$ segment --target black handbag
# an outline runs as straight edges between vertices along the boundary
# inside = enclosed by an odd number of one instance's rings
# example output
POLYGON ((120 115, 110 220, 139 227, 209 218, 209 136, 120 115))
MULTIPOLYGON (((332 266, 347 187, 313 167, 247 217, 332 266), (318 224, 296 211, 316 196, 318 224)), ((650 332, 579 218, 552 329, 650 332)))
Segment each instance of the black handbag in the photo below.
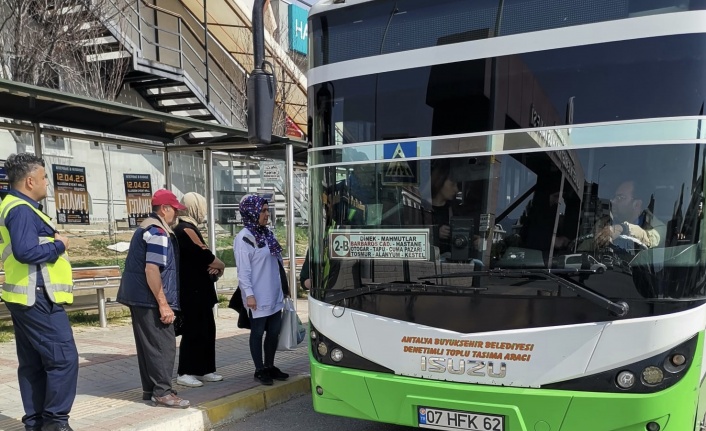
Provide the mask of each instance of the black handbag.
POLYGON ((287 278, 286 272, 281 262, 278 259, 279 272, 281 285, 284 297, 285 296, 286 297, 290 295, 288 279, 287 278))
POLYGON ((228 307, 234 310, 239 313, 242 313, 245 309, 242 299, 241 290, 239 286, 238 286, 234 293, 229 301, 228 307))
MULTIPOLYGON (((237 326, 242 329, 251 329, 250 320, 251 311, 244 306, 242 299, 241 290, 239 286, 238 287, 232 296, 229 301, 228 307, 239 313, 239 316, 237 326)), ((281 286, 284 296, 289 296, 289 286, 285 271, 280 261, 278 260, 279 271, 281 286)))
POLYGON ((184 317, 182 313, 180 312, 176 312, 175 314, 175 318, 173 322, 174 329, 175 333, 175 336, 178 336, 183 335, 184 327, 184 317))
POLYGON ((250 310, 245 307, 242 300, 241 291, 239 285, 238 287, 232 296, 229 302, 228 307, 234 310, 239 313, 239 317, 237 323, 238 328, 247 329, 251 329, 250 322, 250 310))

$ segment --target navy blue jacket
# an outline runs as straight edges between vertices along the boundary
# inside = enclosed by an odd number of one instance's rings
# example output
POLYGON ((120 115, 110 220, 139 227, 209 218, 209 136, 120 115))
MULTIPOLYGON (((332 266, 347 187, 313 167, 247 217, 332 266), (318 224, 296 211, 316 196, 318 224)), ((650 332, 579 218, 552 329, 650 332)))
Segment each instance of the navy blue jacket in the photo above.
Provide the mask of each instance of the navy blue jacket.
MULTIPOLYGON (((146 274, 146 255, 147 245, 143 238, 146 229, 144 221, 143 225, 136 230, 131 241, 117 297, 118 302, 125 305, 147 308, 159 308, 156 300, 148 284, 146 274)), ((178 257, 178 245, 173 235, 168 233, 169 244, 168 248, 167 263, 165 267, 160 269, 164 293, 169 306, 176 311, 180 311, 179 298, 178 257)), ((163 226, 160 220, 158 225, 163 226)))
MULTIPOLYGON (((10 211, 6 219, 6 226, 10 234, 13 254, 17 261, 24 264, 30 264, 54 263, 65 250, 64 244, 60 241, 39 245, 39 237, 54 237, 55 232, 30 208, 24 205, 19 205, 10 211)), ((40 204, 17 190, 11 190, 7 193, 26 201, 35 208, 40 209, 40 204)), ((37 269, 37 286, 44 286, 44 281, 41 272, 37 269)))

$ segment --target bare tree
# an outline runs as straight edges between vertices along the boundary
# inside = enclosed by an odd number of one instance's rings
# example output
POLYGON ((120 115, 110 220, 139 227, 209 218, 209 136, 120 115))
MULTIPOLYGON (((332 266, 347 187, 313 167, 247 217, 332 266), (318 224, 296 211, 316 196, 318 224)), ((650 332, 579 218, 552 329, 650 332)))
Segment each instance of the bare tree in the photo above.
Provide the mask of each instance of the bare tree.
POLYGON ((127 66, 125 59, 121 57, 101 21, 108 19, 117 20, 120 9, 115 8, 112 0, 4 0, 0 9, 0 67, 5 77, 15 81, 112 100, 120 89, 127 66), (111 16, 104 15, 113 10, 111 16))
MULTIPOLYGON (((123 79, 130 65, 126 53, 104 24, 111 21, 113 28, 120 28, 122 21, 122 12, 125 6, 121 6, 121 0, 3 0, 0 6, 0 76, 11 80, 107 100, 114 100, 123 85, 123 79)), ((26 133, 14 132, 13 137, 17 145, 17 151, 21 152, 32 146, 32 136, 26 133)), ((114 216, 111 212, 113 194, 109 193, 108 211, 109 234, 113 234, 114 216)), ((108 188, 111 180, 105 145, 101 144, 108 188)))
MULTIPOLYGON (((109 100, 113 100, 122 86, 122 81, 129 64, 116 49, 116 45, 110 43, 111 38, 100 21, 109 20, 119 21, 121 9, 114 6, 112 0, 3 0, 0 4, 0 77, 16 81, 109 100), (107 11, 112 11, 111 16, 106 16, 107 11)), ((28 134, 13 133, 19 152, 31 145, 31 138, 28 134)))
POLYGON ((282 67, 276 69, 276 77, 278 85, 278 94, 276 98, 277 102, 275 109, 273 120, 273 133, 277 135, 284 136, 287 130, 287 117, 294 118, 296 114, 305 113, 307 108, 305 104, 295 105, 292 101, 295 92, 298 92, 297 83, 293 82, 292 76, 284 71, 282 67))

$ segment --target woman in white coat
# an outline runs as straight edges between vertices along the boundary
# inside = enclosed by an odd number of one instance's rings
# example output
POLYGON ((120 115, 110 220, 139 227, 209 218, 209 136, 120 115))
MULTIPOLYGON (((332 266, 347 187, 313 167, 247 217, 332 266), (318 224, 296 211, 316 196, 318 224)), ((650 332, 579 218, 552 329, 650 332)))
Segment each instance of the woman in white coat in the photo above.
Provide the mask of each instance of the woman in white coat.
POLYGON ((240 202, 239 209, 245 228, 241 230, 235 238, 233 246, 242 298, 250 316, 251 331, 249 343, 252 358, 256 368, 254 378, 265 385, 273 385, 273 379, 285 380, 290 376, 273 365, 281 326, 281 311, 284 305, 284 296, 279 268, 282 263, 281 248, 272 231, 267 227, 269 216, 269 207, 266 199, 253 195, 248 195, 240 202), (263 336, 266 332, 263 357, 263 336))

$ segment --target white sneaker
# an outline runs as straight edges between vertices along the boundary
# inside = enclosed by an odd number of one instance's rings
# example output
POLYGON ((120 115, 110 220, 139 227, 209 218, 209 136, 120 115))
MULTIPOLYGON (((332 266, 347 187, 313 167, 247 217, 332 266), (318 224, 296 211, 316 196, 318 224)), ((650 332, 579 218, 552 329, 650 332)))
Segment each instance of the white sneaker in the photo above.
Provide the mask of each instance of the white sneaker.
POLYGON ((177 383, 183 386, 190 387, 198 387, 203 386, 203 383, 195 378, 194 376, 190 375, 182 375, 177 377, 177 383))
POLYGON ((224 378, 220 375, 215 373, 210 373, 203 376, 196 376, 196 378, 202 381, 207 382, 216 382, 224 380, 222 379, 224 378))

